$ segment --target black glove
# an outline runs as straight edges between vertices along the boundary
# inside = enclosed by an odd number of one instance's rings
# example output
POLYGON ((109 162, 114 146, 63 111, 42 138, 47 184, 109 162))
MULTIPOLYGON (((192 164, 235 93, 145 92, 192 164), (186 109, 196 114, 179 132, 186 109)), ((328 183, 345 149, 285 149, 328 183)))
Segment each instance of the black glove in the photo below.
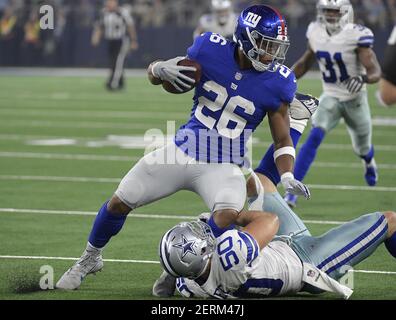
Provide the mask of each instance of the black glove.
POLYGON ((357 93, 361 90, 364 84, 367 83, 367 76, 365 75, 360 75, 362 76, 357 76, 348 78, 345 83, 346 83, 347 90, 352 94, 357 93))

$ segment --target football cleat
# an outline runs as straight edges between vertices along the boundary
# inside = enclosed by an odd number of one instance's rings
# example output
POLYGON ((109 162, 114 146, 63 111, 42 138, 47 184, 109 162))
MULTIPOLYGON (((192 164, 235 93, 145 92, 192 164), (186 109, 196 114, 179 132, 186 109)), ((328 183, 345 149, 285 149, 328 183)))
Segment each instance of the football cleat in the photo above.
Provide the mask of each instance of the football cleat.
POLYGON ((374 159, 369 163, 371 164, 368 164, 363 161, 365 165, 366 170, 365 171, 365 179, 368 185, 371 186, 375 186, 378 180, 378 172, 376 163, 374 159))
POLYGON ((79 288, 84 278, 89 274, 94 274, 102 270, 104 264, 103 263, 102 256, 99 254, 94 254, 86 250, 80 259, 67 271, 64 274, 57 283, 56 286, 57 289, 71 290, 75 290, 79 288))
POLYGON ((288 204, 290 208, 295 208, 297 206, 297 202, 298 196, 290 193, 286 192, 284 198, 285 202, 288 204))
POLYGON ((169 274, 165 271, 164 270, 160 277, 155 282, 153 286, 152 293, 154 296, 159 297, 169 297, 173 296, 176 288, 176 278, 169 274))

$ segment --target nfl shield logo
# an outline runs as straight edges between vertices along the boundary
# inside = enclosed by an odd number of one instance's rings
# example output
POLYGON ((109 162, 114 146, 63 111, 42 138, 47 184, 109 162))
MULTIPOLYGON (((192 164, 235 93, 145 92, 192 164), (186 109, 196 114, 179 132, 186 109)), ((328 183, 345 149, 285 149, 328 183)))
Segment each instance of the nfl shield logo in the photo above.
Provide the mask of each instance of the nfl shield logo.
POLYGON ((242 74, 238 72, 235 74, 235 79, 239 81, 240 80, 242 79, 242 74))

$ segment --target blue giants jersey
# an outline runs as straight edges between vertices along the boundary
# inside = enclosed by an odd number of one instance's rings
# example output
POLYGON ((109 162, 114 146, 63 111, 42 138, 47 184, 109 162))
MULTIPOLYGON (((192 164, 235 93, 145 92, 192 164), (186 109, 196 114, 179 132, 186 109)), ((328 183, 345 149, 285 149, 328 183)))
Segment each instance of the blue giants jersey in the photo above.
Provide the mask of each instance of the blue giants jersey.
POLYGON ((200 82, 196 84, 193 107, 190 120, 178 130, 175 139, 176 145, 189 155, 199 161, 220 163, 225 162, 243 165, 246 151, 246 144, 252 134, 265 117, 268 111, 277 111, 283 102, 290 104, 295 96, 297 86, 293 72, 283 65, 279 65, 275 72, 259 72, 253 69, 241 70, 235 59, 237 44, 226 40, 218 34, 206 33, 196 39, 194 43, 187 51, 189 59, 197 61, 201 65, 202 75, 200 82))

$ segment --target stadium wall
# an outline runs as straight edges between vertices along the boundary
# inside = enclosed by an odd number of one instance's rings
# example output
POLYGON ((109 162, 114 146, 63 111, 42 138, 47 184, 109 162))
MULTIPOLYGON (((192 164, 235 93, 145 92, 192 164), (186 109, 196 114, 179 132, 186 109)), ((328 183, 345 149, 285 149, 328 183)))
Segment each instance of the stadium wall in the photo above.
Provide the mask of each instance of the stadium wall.
MULTIPOLYGON (((13 40, 0 40, 0 66, 23 66, 90 67, 94 68, 107 66, 106 44, 102 42, 99 48, 93 48, 90 44, 92 28, 78 29, 68 25, 60 38, 56 39, 49 33, 43 33, 41 46, 37 48, 27 48, 20 44, 21 36, 17 33, 13 40)), ((128 68, 144 68, 152 61, 159 58, 169 58, 178 55, 184 55, 192 42, 192 28, 168 27, 138 29, 140 49, 128 55, 126 64, 128 68)), ((290 29, 291 46, 288 53, 287 65, 292 65, 305 50, 306 42, 306 27, 290 29)), ((391 30, 378 29, 374 31, 376 37, 375 50, 380 60, 382 60, 387 40, 391 30)))

